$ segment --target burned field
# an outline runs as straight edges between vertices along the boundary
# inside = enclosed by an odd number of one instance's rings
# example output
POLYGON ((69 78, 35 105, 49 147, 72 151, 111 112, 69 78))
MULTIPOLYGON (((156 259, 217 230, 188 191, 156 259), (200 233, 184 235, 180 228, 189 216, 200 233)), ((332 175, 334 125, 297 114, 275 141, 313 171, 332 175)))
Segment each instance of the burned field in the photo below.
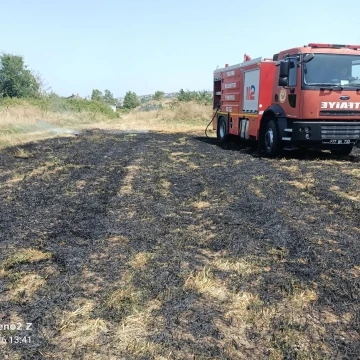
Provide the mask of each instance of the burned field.
POLYGON ((111 133, 92 131, 75 138, 54 139, 24 146, 20 150, 4 149, 0 155, 0 325, 32 323, 31 331, 0 329, 0 354, 11 359, 358 359, 360 352, 360 227, 359 220, 360 198, 360 152, 356 149, 350 157, 336 158, 325 153, 295 154, 279 160, 263 158, 254 150, 235 144, 222 148, 210 139, 187 135, 170 135, 150 133, 111 133), (26 343, 11 343, 10 336, 29 337, 26 343))

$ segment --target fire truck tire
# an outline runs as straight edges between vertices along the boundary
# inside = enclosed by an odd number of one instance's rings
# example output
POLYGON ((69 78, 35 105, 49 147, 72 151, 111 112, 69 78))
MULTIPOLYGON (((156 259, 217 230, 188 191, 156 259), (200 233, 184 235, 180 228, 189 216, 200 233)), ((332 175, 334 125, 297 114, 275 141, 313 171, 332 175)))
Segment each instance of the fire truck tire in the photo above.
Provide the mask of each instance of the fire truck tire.
POLYGON ((330 150, 332 155, 339 156, 346 156, 350 155, 351 152, 353 148, 353 145, 349 145, 351 146, 346 146, 339 148, 335 148, 330 150))
POLYGON ((224 143, 228 140, 227 127, 226 121, 224 117, 221 117, 219 120, 217 128, 217 138, 220 143, 224 143))
POLYGON ((263 138, 263 147, 265 152, 267 156, 271 157, 275 157, 280 155, 283 149, 282 146, 279 136, 279 133, 276 122, 274 120, 270 120, 267 124, 265 130, 265 132, 263 138))

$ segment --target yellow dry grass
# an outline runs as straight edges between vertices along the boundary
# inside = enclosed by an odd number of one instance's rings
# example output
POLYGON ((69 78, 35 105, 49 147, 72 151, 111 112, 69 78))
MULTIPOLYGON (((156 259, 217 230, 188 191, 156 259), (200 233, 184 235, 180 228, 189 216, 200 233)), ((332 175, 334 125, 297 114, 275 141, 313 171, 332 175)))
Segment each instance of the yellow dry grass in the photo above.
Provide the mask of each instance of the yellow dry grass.
MULTIPOLYGON (((0 148, 19 145, 32 141, 36 141, 57 136, 72 136, 72 131, 95 128, 104 130, 137 131, 153 131, 169 133, 183 132, 196 133, 203 132, 212 117, 212 111, 211 106, 206 106, 190 102, 184 103, 177 103, 172 106, 166 106, 162 109, 147 111, 140 111, 136 109, 126 114, 121 114, 120 118, 111 119, 101 114, 97 114, 82 112, 59 112, 45 111, 36 106, 20 104, 0 108, 0 148)), ((213 127, 209 126, 209 132, 211 133, 213 127)))
MULTIPOLYGON (((75 309, 76 310, 64 312, 61 320, 57 327, 60 335, 58 340, 53 341, 61 348, 68 346, 75 348, 87 347, 88 348, 97 348, 100 344, 100 337, 109 330, 105 321, 99 318, 93 318, 93 311, 95 307, 95 303, 87 299, 77 299, 74 305, 75 309)), ((47 338, 51 338, 51 334, 46 333, 43 335, 47 338)))
POLYGON ((211 120, 212 114, 211 106, 206 106, 191 102, 186 102, 182 103, 176 103, 171 107, 167 106, 163 109, 147 111, 139 111, 135 110, 128 114, 123 116, 119 124, 116 124, 115 128, 126 130, 144 130, 165 132, 204 131, 204 129, 207 124, 211 120))
POLYGON ((258 188, 252 184, 250 184, 249 186, 248 184, 248 189, 258 197, 261 198, 266 198, 265 194, 264 194, 260 188, 258 188))
POLYGON ((45 285, 45 281, 42 277, 37 274, 20 274, 18 279, 14 283, 11 288, 8 294, 7 300, 11 301, 15 301, 15 302, 19 300, 23 301, 27 301, 31 299, 38 289, 45 285))
POLYGON ((339 196, 347 199, 353 201, 360 201, 360 196, 358 192, 356 191, 350 191, 346 192, 341 190, 339 186, 331 186, 329 190, 334 192, 339 196))
POLYGON ((200 201, 202 200, 198 201, 197 201, 192 204, 193 206, 199 210, 207 208, 208 208, 212 205, 210 203, 206 201, 200 201))
MULTIPOLYGON (((303 286, 299 286, 289 283, 293 290, 281 300, 272 304, 266 304, 255 292, 247 291, 232 292, 220 277, 216 276, 215 270, 235 271, 236 276, 260 275, 271 270, 266 266, 261 266, 245 259, 234 261, 219 258, 212 261, 209 265, 190 274, 185 281, 184 288, 188 291, 192 290, 202 294, 206 302, 217 301, 222 307, 224 314, 224 318, 231 322, 238 329, 235 335, 232 329, 217 319, 213 321, 226 337, 240 344, 247 343, 246 336, 246 330, 252 328, 267 339, 267 344, 271 350, 273 359, 283 358, 275 355, 283 355, 282 348, 294 345, 299 347, 299 358, 311 358, 311 342, 305 333, 299 330, 307 324, 309 319, 304 317, 304 313, 318 297, 316 290, 303 286), (275 338, 266 337, 274 321, 281 322, 284 328, 282 333, 275 333, 275 338)), ((316 331, 316 324, 311 324, 312 330, 316 331)), ((334 315, 338 322, 338 317, 334 315)))
POLYGON ((122 195, 127 194, 131 194, 133 190, 132 185, 132 183, 134 179, 137 172, 141 169, 140 165, 141 163, 141 159, 137 159, 134 163, 126 167, 126 169, 128 172, 119 191, 119 194, 122 195))
POLYGON ((9 269, 16 265, 26 263, 35 263, 40 261, 49 259, 52 255, 49 253, 40 251, 35 249, 29 248, 27 249, 21 249, 15 253, 15 254, 8 258, 3 261, 1 265, 1 268, 6 269, 4 270, 9 269))
POLYGON ((142 269, 146 267, 149 261, 153 256, 153 254, 146 252, 138 252, 128 264, 134 268, 137 268, 142 269))

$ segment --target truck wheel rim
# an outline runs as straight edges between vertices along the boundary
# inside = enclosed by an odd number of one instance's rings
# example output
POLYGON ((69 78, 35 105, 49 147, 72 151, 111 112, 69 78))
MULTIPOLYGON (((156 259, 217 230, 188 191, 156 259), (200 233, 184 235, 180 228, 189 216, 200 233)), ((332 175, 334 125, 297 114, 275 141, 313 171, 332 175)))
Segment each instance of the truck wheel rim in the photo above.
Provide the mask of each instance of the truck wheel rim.
POLYGON ((224 123, 221 123, 220 128, 220 136, 222 139, 225 135, 225 127, 224 123))
POLYGON ((267 150, 271 150, 273 146, 273 131, 272 129, 268 129, 265 135, 265 145, 267 150))

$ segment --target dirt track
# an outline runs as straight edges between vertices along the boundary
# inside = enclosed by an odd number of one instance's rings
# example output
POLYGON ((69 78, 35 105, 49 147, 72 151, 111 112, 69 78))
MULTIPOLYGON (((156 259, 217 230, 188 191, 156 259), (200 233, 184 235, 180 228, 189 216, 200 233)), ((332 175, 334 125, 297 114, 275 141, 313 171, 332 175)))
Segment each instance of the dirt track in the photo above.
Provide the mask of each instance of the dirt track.
MULTIPOLYGON (((0 152, 0 324, 31 322, 33 331, 13 333, 31 336, 31 344, 0 344, 1 358, 25 359, 360 359, 360 227, 359 220, 360 198, 360 152, 355 150, 352 156, 339 159, 324 153, 313 153, 272 160, 260 157, 256 151, 235 144, 222 148, 204 137, 144 133, 120 134, 93 131, 77 137, 51 140, 22 147, 30 157, 15 157, 11 149, 0 152)), ((9 338, 9 333, 0 331, 0 335, 9 338)))

